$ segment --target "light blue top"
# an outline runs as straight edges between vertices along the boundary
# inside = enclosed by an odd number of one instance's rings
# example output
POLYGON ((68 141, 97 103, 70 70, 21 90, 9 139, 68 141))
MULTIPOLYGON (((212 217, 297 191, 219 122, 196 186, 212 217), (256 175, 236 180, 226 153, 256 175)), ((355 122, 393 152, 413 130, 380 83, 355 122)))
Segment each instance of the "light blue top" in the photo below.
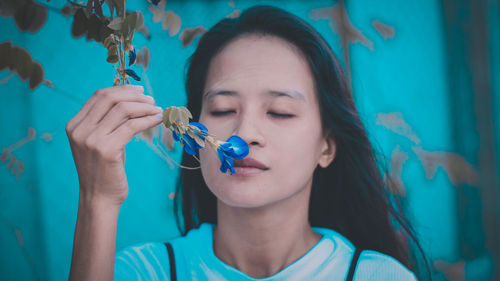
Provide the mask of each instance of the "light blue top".
MULTIPOLYGON (((197 229, 192 229, 186 236, 177 238, 171 241, 174 251, 176 266, 177 280, 228 280, 232 281, 253 280, 277 281, 282 280, 292 281, 317 280, 342 281, 346 279, 349 265, 354 252, 354 248, 351 242, 335 231, 324 228, 313 227, 313 230, 323 236, 318 243, 299 259, 272 276, 265 278, 254 278, 235 268, 226 264, 215 256, 212 242, 213 224, 204 223, 197 229)), ((115 280, 170 280, 170 272, 168 255, 165 245, 161 243, 146 243, 126 248, 117 253, 115 264, 115 280)), ((413 281, 417 280, 414 274, 392 257, 375 251, 366 250, 361 253, 353 280, 413 281)))

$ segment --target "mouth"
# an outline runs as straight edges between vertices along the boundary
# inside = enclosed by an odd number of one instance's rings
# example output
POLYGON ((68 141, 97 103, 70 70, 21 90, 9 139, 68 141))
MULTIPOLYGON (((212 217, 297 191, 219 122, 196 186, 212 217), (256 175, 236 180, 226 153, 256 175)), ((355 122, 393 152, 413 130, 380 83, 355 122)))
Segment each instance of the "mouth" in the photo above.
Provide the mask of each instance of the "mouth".
POLYGON ((234 160, 234 162, 233 166, 237 175, 245 175, 245 176, 257 174, 261 173, 267 170, 269 170, 269 167, 268 167, 262 163, 252 158, 247 158, 240 160, 234 160))

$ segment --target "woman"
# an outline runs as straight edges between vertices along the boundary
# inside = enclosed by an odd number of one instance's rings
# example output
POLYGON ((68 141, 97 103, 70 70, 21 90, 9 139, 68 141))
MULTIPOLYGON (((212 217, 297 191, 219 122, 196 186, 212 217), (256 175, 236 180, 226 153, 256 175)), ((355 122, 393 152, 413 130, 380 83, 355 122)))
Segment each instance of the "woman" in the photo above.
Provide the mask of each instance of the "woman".
MULTIPOLYGON (((141 94, 142 90, 127 85, 98 90, 81 110, 66 126, 80 179, 80 198, 70 279, 105 280, 119 280, 416 280, 408 247, 400 237, 414 238, 413 232, 400 213, 392 207, 365 130, 356 110, 341 65, 324 39, 307 23, 286 11, 268 6, 255 6, 243 12, 239 18, 222 20, 203 35, 195 52, 188 62, 186 85, 189 109, 195 120, 205 125, 221 141, 237 134, 249 144, 249 157, 234 162, 235 175, 220 173, 218 155, 210 149, 199 150, 201 170, 182 170, 178 191, 182 196, 183 225, 178 218, 178 224, 183 235, 166 244, 148 243, 124 249, 115 256, 116 223, 120 206, 127 196, 128 188, 123 168, 125 145, 137 132, 161 123, 160 109, 154 107, 154 101, 141 94), (398 233, 392 221, 401 229, 398 233)), ((196 166, 197 162, 185 153, 182 160, 185 166, 196 166)))

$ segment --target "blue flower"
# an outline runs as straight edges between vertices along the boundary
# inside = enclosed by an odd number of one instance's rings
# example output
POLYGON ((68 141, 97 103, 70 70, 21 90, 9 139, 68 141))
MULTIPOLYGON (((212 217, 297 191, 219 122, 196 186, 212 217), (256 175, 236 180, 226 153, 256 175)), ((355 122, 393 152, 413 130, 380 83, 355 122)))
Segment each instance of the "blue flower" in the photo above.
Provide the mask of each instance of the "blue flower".
POLYGON ((204 140, 208 133, 208 129, 202 124, 197 122, 190 122, 189 125, 192 125, 198 128, 199 130, 200 131, 194 130, 194 133, 200 137, 200 138, 204 140))
POLYGON ((219 158, 221 162, 220 170, 222 173, 226 173, 228 168, 231 172, 231 175, 235 173, 235 171, 233 167, 233 159, 228 155, 219 147, 217 150, 217 153, 219 158))
MULTIPOLYGON (((182 139, 178 132, 177 133, 174 129, 173 134, 173 139, 176 141, 181 141, 182 144, 186 153, 192 155, 196 155, 196 151, 194 150, 199 149, 203 147, 199 144, 186 132, 182 135, 182 139)), ((196 122, 192 122, 188 124, 194 126, 199 129, 197 130, 193 130, 193 133, 200 137, 204 141, 207 134, 208 134, 208 130, 207 129, 203 124, 196 122)))
POLYGON ((134 70, 130 69, 126 69, 125 72, 135 80, 137 81, 141 81, 141 78, 136 74, 134 70))
POLYGON ((238 136, 231 136, 226 142, 221 145, 222 148, 228 155, 237 160, 242 159, 247 156, 249 152, 249 148, 247 143, 241 138, 238 136))
POLYGON ((235 173, 233 166, 233 159, 237 160, 242 159, 247 156, 249 152, 249 148, 247 143, 241 138, 237 136, 231 136, 228 140, 220 145, 217 149, 218 156, 221 162, 220 168, 221 172, 226 173, 228 168, 229 170, 230 168, 231 174, 235 173))
POLYGON ((136 54, 135 49, 133 49, 129 51, 129 66, 133 65, 136 59, 136 54))

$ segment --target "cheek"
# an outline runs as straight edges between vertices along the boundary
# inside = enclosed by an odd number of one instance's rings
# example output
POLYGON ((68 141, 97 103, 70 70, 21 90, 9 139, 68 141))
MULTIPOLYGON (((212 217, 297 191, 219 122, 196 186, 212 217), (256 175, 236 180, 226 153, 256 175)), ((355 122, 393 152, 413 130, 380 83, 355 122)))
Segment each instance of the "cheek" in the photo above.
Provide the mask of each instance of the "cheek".
POLYGON ((273 156, 275 171, 283 181, 284 184, 295 186, 294 188, 299 188, 307 183, 310 179, 318 163, 320 151, 320 137, 320 131, 310 127, 306 126, 302 128, 299 126, 295 126, 293 133, 282 133, 281 136, 285 135, 288 137, 281 137, 273 143, 273 156))

